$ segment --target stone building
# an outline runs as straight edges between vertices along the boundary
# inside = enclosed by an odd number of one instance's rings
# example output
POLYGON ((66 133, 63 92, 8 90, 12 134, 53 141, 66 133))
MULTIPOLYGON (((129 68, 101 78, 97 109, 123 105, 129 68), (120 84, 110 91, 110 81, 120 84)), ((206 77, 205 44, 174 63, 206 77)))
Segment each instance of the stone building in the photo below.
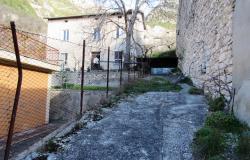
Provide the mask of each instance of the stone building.
POLYGON ((209 1, 205 0, 180 0, 177 27, 177 54, 179 58, 179 66, 183 73, 191 78, 196 86, 203 88, 208 92, 215 96, 222 94, 225 96, 230 104, 235 103, 233 105, 236 116, 240 119, 249 123, 250 125, 250 93, 246 90, 250 90, 250 73, 249 66, 250 54, 249 55, 250 47, 250 31, 249 27, 250 11, 250 2, 245 0, 222 0, 224 1, 212 0, 209 1))
MULTIPOLYGON (((118 25, 124 27, 125 25, 123 15, 119 12, 112 12, 114 13, 102 14, 92 14, 68 17, 64 17, 48 18, 48 37, 50 37, 47 42, 49 45, 59 49, 63 67, 64 69, 66 68, 72 71, 81 69, 82 52, 82 48, 83 40, 86 40, 85 68, 93 68, 93 62, 96 55, 100 60, 100 66, 102 69, 106 69, 107 63, 102 61, 107 61, 107 52, 109 45, 111 50, 110 55, 110 69, 119 69, 119 61, 122 55, 125 51, 126 44, 125 43, 125 34, 122 28, 118 27, 118 25)), ((134 27, 134 38, 137 43, 141 43, 143 36, 145 28, 143 21, 144 19, 144 15, 141 11, 138 15, 136 23, 134 27)), ((140 55, 142 52, 139 46, 132 42, 132 55, 140 55)), ((132 14, 132 10, 128 10, 128 15, 132 14)))

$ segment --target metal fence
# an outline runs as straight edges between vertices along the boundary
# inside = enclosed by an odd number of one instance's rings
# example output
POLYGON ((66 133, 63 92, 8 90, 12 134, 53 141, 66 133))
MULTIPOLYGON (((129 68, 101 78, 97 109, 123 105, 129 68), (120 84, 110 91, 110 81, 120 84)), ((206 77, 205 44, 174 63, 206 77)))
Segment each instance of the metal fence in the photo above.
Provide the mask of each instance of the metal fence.
MULTIPOLYGON (((54 70, 59 67, 59 51, 56 49, 47 45, 42 37, 16 30, 14 22, 11 22, 11 27, 0 26, 0 159, 6 160, 19 154, 24 148, 28 148, 34 144, 39 140, 45 138, 59 129, 68 125, 82 117, 87 110, 96 109, 103 101, 108 99, 112 91, 110 90, 114 80, 117 84, 116 88, 122 87, 128 80, 132 80, 143 76, 142 69, 136 71, 136 67, 144 65, 138 65, 135 58, 130 62, 125 62, 121 59, 120 61, 110 61, 110 50, 109 46, 107 60, 100 63, 106 63, 107 67, 106 71, 87 72, 82 69, 81 71, 72 73, 71 72, 61 71, 54 73, 54 70), (98 86, 94 85, 86 86, 90 81, 94 81, 91 77, 98 77, 103 84, 98 86), (110 71, 110 63, 117 63, 119 67, 118 71, 110 71), (134 66, 132 71, 125 71, 123 67, 125 63, 134 66), (69 75, 73 76, 76 80, 73 82, 67 80, 69 75), (55 80, 59 83, 57 85, 53 84, 55 80), (87 82, 85 77, 90 77, 87 82), (96 74, 95 76, 90 74, 96 74)), ((86 44, 84 40, 82 47, 82 68, 84 68, 85 62, 85 52, 86 44)))

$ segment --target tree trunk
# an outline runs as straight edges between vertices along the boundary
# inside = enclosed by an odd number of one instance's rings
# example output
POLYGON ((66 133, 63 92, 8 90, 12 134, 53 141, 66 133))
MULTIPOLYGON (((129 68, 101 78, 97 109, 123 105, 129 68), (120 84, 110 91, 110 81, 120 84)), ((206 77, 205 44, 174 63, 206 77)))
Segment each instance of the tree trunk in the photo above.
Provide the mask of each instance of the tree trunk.
POLYGON ((129 67, 130 60, 131 54, 131 37, 132 37, 131 33, 128 33, 126 37, 126 52, 124 56, 124 58, 126 65, 125 63, 125 68, 128 69, 129 67))

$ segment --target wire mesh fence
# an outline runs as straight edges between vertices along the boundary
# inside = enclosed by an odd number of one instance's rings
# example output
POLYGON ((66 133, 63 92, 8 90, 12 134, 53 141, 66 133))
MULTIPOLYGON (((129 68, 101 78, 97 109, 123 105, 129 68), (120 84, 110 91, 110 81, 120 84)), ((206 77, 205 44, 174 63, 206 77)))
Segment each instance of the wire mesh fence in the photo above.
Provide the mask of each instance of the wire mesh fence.
MULTIPOLYGON (((0 159, 6 159, 17 156, 23 150, 28 148, 34 144, 39 140, 44 138, 54 132, 59 128, 66 126, 82 117, 85 111, 94 109, 100 106, 116 88, 120 88, 124 84, 130 79, 133 80, 144 74, 135 70, 139 66, 135 59, 128 63, 121 59, 120 60, 112 61, 108 58, 99 62, 108 67, 104 70, 84 70, 84 67, 78 71, 71 71, 61 70, 59 55, 59 51, 55 48, 51 47, 46 44, 46 38, 19 30, 4 26, 0 26, 0 159), (20 95, 16 94, 20 78, 20 71, 22 72, 22 76, 20 95), (129 64, 134 71, 129 72, 123 68, 125 63, 129 64), (115 70, 110 70, 110 64, 115 64, 119 68, 115 70), (14 47, 15 40, 13 35, 16 34, 18 48, 14 47), (17 59, 20 58, 21 66, 18 66, 17 59), (16 113, 14 109, 16 103, 16 113)), ((85 48, 88 45, 83 45, 83 55, 81 60, 82 66, 84 66, 85 48)), ((109 50, 108 54, 113 51, 109 50)))

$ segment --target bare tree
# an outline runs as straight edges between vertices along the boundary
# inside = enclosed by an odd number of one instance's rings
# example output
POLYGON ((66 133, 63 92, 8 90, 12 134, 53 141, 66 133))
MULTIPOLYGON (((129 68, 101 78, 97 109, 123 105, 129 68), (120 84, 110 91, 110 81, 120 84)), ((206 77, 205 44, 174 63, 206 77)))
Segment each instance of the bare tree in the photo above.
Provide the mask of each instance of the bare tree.
POLYGON ((128 9, 126 5, 125 0, 98 0, 101 1, 104 5, 104 3, 108 3, 109 4, 105 11, 102 10, 102 12, 107 14, 107 13, 111 11, 115 11, 121 14, 121 16, 123 19, 124 23, 122 24, 120 24, 116 22, 111 19, 109 19, 109 21, 115 24, 124 31, 125 35, 126 35, 125 42, 126 47, 125 48, 125 61, 129 62, 131 57, 131 49, 133 41, 133 35, 135 28, 136 21, 138 20, 138 16, 142 16, 143 25, 144 29, 146 29, 144 14, 141 10, 143 6, 148 5, 148 6, 152 6, 151 0, 137 0, 133 1, 133 5, 132 8, 128 9))

